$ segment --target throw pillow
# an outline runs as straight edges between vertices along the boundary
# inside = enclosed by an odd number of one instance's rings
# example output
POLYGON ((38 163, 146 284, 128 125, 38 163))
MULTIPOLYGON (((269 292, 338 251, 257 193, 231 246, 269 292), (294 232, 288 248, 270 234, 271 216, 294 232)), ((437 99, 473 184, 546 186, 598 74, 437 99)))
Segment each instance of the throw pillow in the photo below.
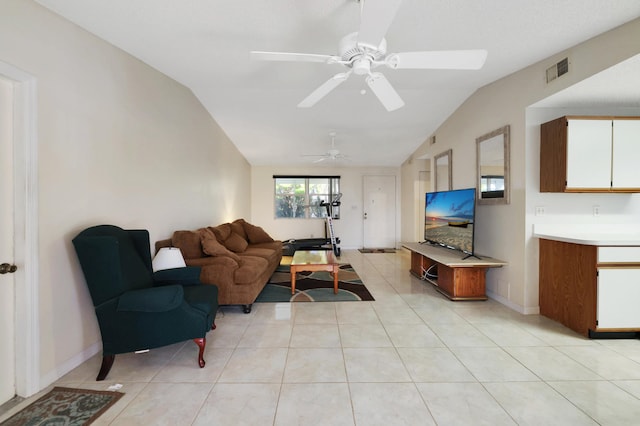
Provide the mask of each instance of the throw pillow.
POLYGON ((248 242, 241 237, 237 234, 232 232, 230 235, 223 243, 226 248, 232 251, 237 253, 241 253, 245 251, 248 246, 248 242))
POLYGON ((249 241, 253 244, 271 242, 275 240, 266 232, 261 227, 253 225, 249 223, 245 222, 244 227, 249 241))
POLYGON ((214 234, 208 229, 204 229, 200 234, 201 242, 204 253, 205 253, 211 256, 226 256, 238 261, 240 260, 240 257, 236 254, 229 250, 219 242, 217 240, 214 234))

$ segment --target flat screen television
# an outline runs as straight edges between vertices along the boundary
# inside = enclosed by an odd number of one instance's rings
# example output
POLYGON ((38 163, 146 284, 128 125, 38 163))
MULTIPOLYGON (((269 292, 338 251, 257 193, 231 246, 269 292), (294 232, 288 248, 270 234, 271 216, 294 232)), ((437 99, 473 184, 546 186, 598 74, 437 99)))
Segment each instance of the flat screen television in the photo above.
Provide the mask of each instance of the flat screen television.
POLYGON ((474 256, 474 239, 476 192, 475 188, 433 192, 426 193, 424 238, 425 243, 437 245, 462 252, 466 254, 464 258, 474 256))

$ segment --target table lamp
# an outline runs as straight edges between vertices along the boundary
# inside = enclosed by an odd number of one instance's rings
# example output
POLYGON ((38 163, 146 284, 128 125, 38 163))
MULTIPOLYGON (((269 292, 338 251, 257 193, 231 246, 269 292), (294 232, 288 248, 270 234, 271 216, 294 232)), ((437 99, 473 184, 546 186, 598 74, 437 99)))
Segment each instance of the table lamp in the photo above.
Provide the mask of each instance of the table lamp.
POLYGON ((160 270, 184 267, 186 267, 186 264, 179 248, 175 247, 162 247, 158 252, 154 258, 152 262, 152 266, 153 272, 160 270))

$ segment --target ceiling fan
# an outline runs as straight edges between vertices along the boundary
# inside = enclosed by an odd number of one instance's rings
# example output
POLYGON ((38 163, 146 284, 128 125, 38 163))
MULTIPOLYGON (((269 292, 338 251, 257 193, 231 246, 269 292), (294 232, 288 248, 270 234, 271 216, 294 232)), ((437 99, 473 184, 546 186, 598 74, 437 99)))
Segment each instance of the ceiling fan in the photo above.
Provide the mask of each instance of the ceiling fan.
POLYGON ((359 31, 351 33, 342 38, 339 43, 339 55, 256 51, 251 51, 251 57, 258 60, 304 62, 320 62, 328 64, 341 64, 348 68, 346 72, 336 74, 320 86, 297 105, 302 108, 311 107, 333 90, 348 79, 351 74, 363 75, 367 84, 378 99, 389 112, 404 106, 404 102, 383 74, 371 70, 383 65, 392 69, 479 69, 483 66, 487 56, 487 50, 459 50, 404 52, 387 54, 387 44, 384 37, 400 5, 401 0, 355 0, 361 4, 359 31))
POLYGON ((348 160, 347 156, 340 153, 340 152, 335 146, 335 142, 336 132, 330 132, 329 135, 331 138, 331 148, 324 154, 312 155, 314 154, 303 155, 303 157, 318 157, 318 159, 314 160, 313 163, 318 163, 327 160, 335 161, 348 160))

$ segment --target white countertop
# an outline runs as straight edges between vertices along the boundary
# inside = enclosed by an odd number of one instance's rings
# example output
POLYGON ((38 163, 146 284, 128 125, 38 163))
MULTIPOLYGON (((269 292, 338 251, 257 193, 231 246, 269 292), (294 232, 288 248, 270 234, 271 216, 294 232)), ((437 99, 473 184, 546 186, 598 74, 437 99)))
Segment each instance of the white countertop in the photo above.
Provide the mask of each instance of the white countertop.
POLYGON ((583 225, 565 224, 535 224, 533 232, 534 237, 577 244, 603 246, 640 246, 640 225, 632 224, 607 224, 599 225, 587 224, 583 225))

